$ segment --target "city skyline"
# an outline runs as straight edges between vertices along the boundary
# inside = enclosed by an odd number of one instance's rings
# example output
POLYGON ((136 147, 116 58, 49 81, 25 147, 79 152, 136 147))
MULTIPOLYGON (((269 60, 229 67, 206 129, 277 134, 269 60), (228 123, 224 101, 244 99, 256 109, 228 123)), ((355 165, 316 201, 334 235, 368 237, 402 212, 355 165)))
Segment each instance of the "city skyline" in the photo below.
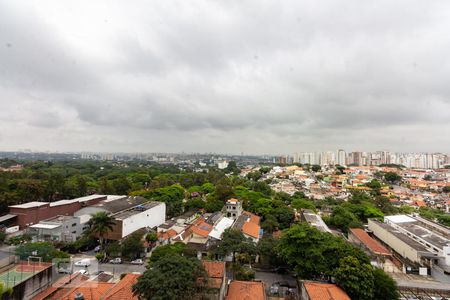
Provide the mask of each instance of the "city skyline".
POLYGON ((380 1, 370 4, 355 1, 314 3, 308 1, 228 3, 197 1, 187 3, 138 1, 133 5, 118 1, 100 1, 95 4, 78 1, 0 1, 0 105, 0 150, 31 149, 58 151, 168 152, 289 153, 337 148, 352 149, 387 149, 391 151, 450 152, 450 97, 447 80, 450 76, 447 55, 449 51, 450 3, 446 1, 427 3, 416 1, 380 1))

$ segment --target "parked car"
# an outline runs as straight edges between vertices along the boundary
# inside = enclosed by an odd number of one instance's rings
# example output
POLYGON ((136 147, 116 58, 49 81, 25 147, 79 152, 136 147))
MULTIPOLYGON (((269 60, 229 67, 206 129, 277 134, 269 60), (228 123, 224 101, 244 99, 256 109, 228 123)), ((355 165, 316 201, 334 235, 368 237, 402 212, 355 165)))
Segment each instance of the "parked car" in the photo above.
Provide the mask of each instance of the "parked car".
POLYGON ((142 259, 136 259, 132 261, 131 260, 131 264, 137 265, 141 265, 145 263, 144 262, 142 259))
POLYGON ((94 252, 99 252, 101 248, 100 246, 96 246, 94 249, 94 252))
POLYGON ((74 265, 78 267, 86 267, 90 266, 90 260, 88 259, 82 259, 82 260, 75 262, 74 265))
POLYGON ((82 269, 77 272, 83 275, 89 275, 89 272, 87 270, 83 269, 82 269))
POLYGON ((279 293, 280 287, 277 283, 273 283, 270 287, 270 294, 273 295, 278 295, 279 293))
POLYGON ((122 263, 122 259, 120 258, 115 258, 111 260, 110 259, 109 263, 114 264, 120 264, 122 263))
POLYGON ((63 274, 70 274, 72 273, 70 269, 61 267, 58 269, 58 273, 63 274))

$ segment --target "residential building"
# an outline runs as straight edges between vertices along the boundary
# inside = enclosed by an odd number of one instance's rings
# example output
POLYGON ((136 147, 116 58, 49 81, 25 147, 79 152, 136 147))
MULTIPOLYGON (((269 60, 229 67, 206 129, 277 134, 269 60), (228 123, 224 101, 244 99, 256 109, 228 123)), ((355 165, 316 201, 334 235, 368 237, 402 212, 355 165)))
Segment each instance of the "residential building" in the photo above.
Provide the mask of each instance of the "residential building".
POLYGON ((220 161, 222 162, 218 162, 218 168, 221 169, 225 169, 227 168, 229 163, 226 161, 220 161))
POLYGON ((340 149, 339 149, 337 153, 337 164, 338 164, 342 166, 346 166, 347 165, 346 158, 346 152, 344 150, 340 149))
POLYGON ((217 240, 221 240, 222 239, 222 235, 224 231, 232 226, 234 222, 234 220, 230 218, 224 217, 222 217, 217 223, 212 230, 208 235, 210 237, 217 240))
POLYGON ((239 200, 232 198, 231 198, 225 203, 226 213, 226 217, 236 220, 241 214, 243 210, 242 208, 242 204, 239 200))
POLYGON ((320 282, 306 281, 301 282, 301 292, 300 299, 303 300, 351 300, 351 298, 346 294, 344 290, 343 290, 335 284, 324 283, 320 282))
POLYGON ((87 277, 78 273, 79 274, 64 277, 32 298, 32 300, 72 300, 76 299, 91 300, 121 300, 125 299, 130 300, 137 300, 138 296, 133 294, 132 287, 141 275, 139 274, 126 274, 125 277, 116 283, 108 282, 102 282, 91 280, 87 277))
POLYGON ((257 243, 262 236, 262 230, 260 227, 260 217, 256 215, 246 211, 243 211, 241 215, 238 217, 233 226, 233 228, 235 228, 241 230, 241 231, 245 237, 249 238, 254 241, 253 242, 257 243))
POLYGON ((219 261, 213 261, 203 260, 202 263, 208 275, 208 280, 206 284, 204 294, 202 299, 215 300, 220 300, 224 298, 227 283, 226 276, 225 262, 219 261))
POLYGON ((265 287, 263 282, 241 281, 234 280, 229 284, 228 289, 225 300, 243 300, 241 299, 250 300, 265 300, 267 299, 265 291, 265 287))

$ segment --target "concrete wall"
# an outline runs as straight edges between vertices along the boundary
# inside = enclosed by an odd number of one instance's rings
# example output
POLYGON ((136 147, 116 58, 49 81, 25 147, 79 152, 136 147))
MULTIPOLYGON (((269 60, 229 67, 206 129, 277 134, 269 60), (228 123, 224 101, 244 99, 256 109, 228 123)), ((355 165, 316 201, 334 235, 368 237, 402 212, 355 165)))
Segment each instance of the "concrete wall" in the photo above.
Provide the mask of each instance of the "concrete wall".
POLYGON ((391 233, 380 226, 374 221, 369 219, 368 221, 369 229, 373 232, 375 236, 386 244, 403 257, 407 258, 413 262, 420 263, 420 258, 417 251, 406 243, 401 240, 391 233))
POLYGON ((108 232, 105 236, 106 239, 115 240, 121 240, 123 236, 122 235, 122 221, 120 220, 116 220, 116 221, 111 232, 108 232))
POLYGON ((23 282, 13 287, 13 293, 11 296, 7 295, 3 295, 2 299, 15 300, 26 300, 30 299, 38 293, 40 292, 50 285, 52 281, 52 268, 50 267, 38 273, 34 276, 23 282))
POLYGON ((122 221, 122 237, 126 236, 139 229, 146 227, 155 227, 160 225, 165 222, 166 212, 166 207, 165 203, 161 202, 160 204, 145 211, 138 213, 127 218, 122 221))

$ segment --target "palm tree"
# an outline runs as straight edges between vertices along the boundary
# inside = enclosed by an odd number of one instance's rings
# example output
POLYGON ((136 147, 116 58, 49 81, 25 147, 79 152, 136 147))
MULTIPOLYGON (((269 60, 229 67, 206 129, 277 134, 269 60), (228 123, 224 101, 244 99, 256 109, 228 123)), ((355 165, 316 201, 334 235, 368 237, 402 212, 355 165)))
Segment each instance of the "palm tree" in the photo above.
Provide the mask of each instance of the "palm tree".
POLYGON ((103 251, 103 247, 104 237, 107 233, 112 231, 115 224, 115 219, 111 216, 109 216, 107 212, 98 212, 94 214, 92 214, 92 217, 89 222, 90 224, 90 233, 98 235, 100 242, 100 247, 103 251))

